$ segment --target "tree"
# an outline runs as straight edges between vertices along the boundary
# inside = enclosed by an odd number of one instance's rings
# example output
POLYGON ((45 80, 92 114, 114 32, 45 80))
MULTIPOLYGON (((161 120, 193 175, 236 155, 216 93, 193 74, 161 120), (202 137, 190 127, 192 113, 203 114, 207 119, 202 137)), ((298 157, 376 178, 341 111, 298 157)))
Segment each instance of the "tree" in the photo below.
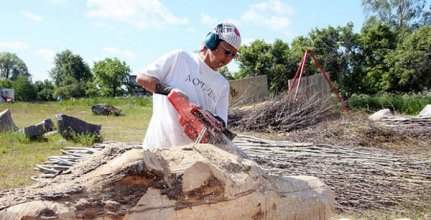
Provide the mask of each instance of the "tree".
POLYGON ((220 74, 221 74, 228 80, 234 80, 235 78, 233 74, 231 73, 227 67, 228 66, 225 66, 219 69, 220 74))
POLYGON ((422 27, 405 38, 403 42, 399 46, 396 51, 390 54, 385 61, 390 68, 389 74, 384 77, 385 84, 384 85, 385 89, 389 91, 401 91, 399 92, 421 91, 431 88, 431 25, 422 26, 422 27))
POLYGON ((93 67, 93 71, 95 75, 95 81, 99 87, 102 95, 110 96, 114 97, 123 94, 124 90, 121 86, 126 86, 128 79, 128 77, 131 71, 128 65, 124 61, 122 62, 116 58, 113 59, 109 58, 105 59, 95 63, 93 67))
POLYGON ((420 25, 431 25, 431 6, 430 4, 428 10, 424 11, 424 12, 421 17, 419 24, 420 25))
POLYGON ((364 88, 361 82, 364 76, 364 72, 362 67, 365 65, 365 59, 363 55, 362 50, 360 39, 361 35, 353 32, 353 25, 354 24, 350 23, 345 26, 339 28, 340 33, 340 45, 339 49, 341 58, 341 62, 344 68, 345 68, 345 72, 340 80, 339 84, 339 89, 341 93, 349 97, 356 92, 363 91, 364 88))
POLYGON ((74 55, 70 50, 66 50, 62 52, 57 54, 54 60, 55 65, 50 71, 50 75, 53 79, 56 87, 56 91, 55 94, 64 94, 63 98, 77 97, 81 97, 85 95, 85 93, 87 82, 91 80, 93 76, 89 67, 83 60, 79 55, 74 55), (61 87, 66 87, 74 90, 70 91, 66 91, 66 88, 61 87), (69 84, 74 82, 74 85, 69 84))
POLYGON ((345 63, 342 63, 341 56, 342 55, 339 53, 340 41, 339 29, 329 26, 328 28, 320 29, 314 29, 309 33, 309 37, 313 43, 314 51, 313 51, 322 66, 328 74, 331 80, 336 82, 341 81, 342 74, 346 72, 346 67, 345 63))
POLYGON ((269 75, 269 68, 271 64, 272 58, 270 51, 271 45, 262 40, 256 40, 250 44, 250 46, 245 45, 240 48, 240 52, 237 59, 239 63, 239 71, 237 74, 237 78, 243 78, 252 76, 265 75, 269 75))
POLYGON ((365 59, 364 62, 363 71, 365 75, 361 83, 365 87, 363 92, 371 94, 375 94, 379 91, 384 90, 384 79, 389 73, 389 66, 385 65, 385 60, 388 55, 396 49, 397 43, 397 36, 395 32, 390 29, 389 25, 378 22, 375 24, 368 23, 363 26, 361 33, 361 37, 360 39, 362 47, 362 52, 365 59))
POLYGON ((87 84, 83 82, 78 82, 74 77, 70 76, 65 76, 62 81, 60 81, 58 85, 55 88, 54 93, 54 97, 60 97, 63 99, 68 99, 74 97, 83 97, 86 93, 86 86, 87 84))
MULTIPOLYGON (((335 28, 330 26, 322 29, 313 29, 306 38, 302 36, 295 38, 292 42, 292 53, 297 63, 296 66, 299 66, 300 61, 303 57, 305 50, 311 50, 314 54, 324 70, 329 76, 332 82, 345 94, 350 94, 353 92, 351 87, 357 84, 352 81, 360 75, 356 66, 360 59, 360 47, 359 34, 353 33, 353 23, 349 23, 345 26, 340 26, 335 28)), ((303 73, 304 76, 316 74, 320 74, 313 59, 307 57, 306 67, 303 73)))
POLYGON ((30 77, 26 64, 19 58, 16 54, 7 52, 0 52, 0 77, 7 79, 9 79, 14 80, 18 78, 18 76, 30 77))
POLYGON ((242 46, 238 57, 239 67, 239 72, 235 74, 235 78, 242 78, 261 75, 267 75, 270 92, 274 94, 277 94, 284 91, 287 87, 288 83, 287 84, 288 79, 293 77, 295 73, 295 62, 290 52, 288 44, 281 40, 277 40, 272 44, 267 43, 262 40, 253 41, 250 46, 242 46))
MULTIPOLYGON (((291 49, 292 59, 294 60, 295 64, 296 71, 302 60, 306 50, 309 50, 314 51, 314 46, 312 41, 309 37, 299 36, 295 38, 294 38, 291 44, 292 45, 290 51, 291 49)), ((308 57, 304 66, 303 72, 303 76, 307 76, 312 75, 318 72, 319 71, 316 67, 315 65, 310 65, 311 61, 308 57)))
POLYGON ((412 27, 419 22, 419 20, 424 13, 423 9, 427 1, 425 0, 362 0, 362 6, 365 12, 369 18, 373 18, 377 21, 379 21, 385 24, 389 24, 395 30, 407 30, 412 27))
POLYGON ((12 87, 15 91, 15 100, 20 101, 35 101, 36 99, 37 94, 35 89, 31 81, 28 77, 21 75, 20 75, 13 81, 12 82, 12 87))
POLYGON ((288 80, 294 77, 296 70, 297 65, 296 64, 296 59, 292 56, 289 45, 281 40, 275 40, 271 47, 271 53, 273 57, 273 62, 269 76, 270 80, 270 91, 274 94, 280 94, 288 89, 288 80))
POLYGON ((34 83, 34 87, 37 93, 36 100, 41 101, 50 101, 55 100, 54 97, 54 92, 55 88, 54 84, 50 81, 49 80, 45 80, 43 81, 37 81, 34 83))
POLYGON ((0 88, 12 88, 12 81, 8 79, 0 79, 0 88))

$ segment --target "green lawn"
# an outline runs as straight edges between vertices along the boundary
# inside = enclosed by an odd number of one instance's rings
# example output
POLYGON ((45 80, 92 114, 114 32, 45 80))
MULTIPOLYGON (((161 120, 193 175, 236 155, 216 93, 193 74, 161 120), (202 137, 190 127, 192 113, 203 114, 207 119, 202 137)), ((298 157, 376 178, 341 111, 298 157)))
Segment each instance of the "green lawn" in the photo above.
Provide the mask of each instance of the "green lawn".
MULTIPOLYGON (((123 98, 119 99, 99 98, 97 99, 84 99, 69 101, 41 103, 26 103, 0 104, 0 112, 6 109, 10 110, 13 119, 16 125, 21 128, 41 122, 46 119, 51 118, 57 126, 56 114, 64 114, 78 118, 90 123, 102 125, 101 136, 104 141, 108 140, 126 142, 142 142, 152 111, 150 98, 123 98), (97 103, 107 103, 112 105, 117 108, 122 110, 123 116, 104 116, 94 115, 91 110, 91 106, 97 103)), ((58 134, 49 136, 45 139, 32 141, 22 135, 14 133, 0 133, 0 190, 28 185, 34 182, 29 177, 40 173, 34 170, 35 164, 43 164, 47 157, 53 155, 62 155, 59 149, 69 146, 78 146, 80 145, 66 140, 58 134)))

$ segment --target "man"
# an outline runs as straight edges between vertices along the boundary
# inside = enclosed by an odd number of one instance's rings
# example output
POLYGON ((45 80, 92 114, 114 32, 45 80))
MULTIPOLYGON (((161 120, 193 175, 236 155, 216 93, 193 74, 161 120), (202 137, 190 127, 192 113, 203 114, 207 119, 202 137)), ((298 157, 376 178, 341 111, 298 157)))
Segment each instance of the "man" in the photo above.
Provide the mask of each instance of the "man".
POLYGON ((193 142, 186 135, 178 121, 178 114, 169 101, 166 96, 173 90, 179 91, 188 97, 189 101, 218 116, 227 124, 229 85, 228 81, 218 72, 218 69, 230 63, 237 53, 241 44, 241 38, 238 30, 232 23, 219 23, 207 36, 199 53, 189 53, 182 50, 176 50, 162 57, 144 69, 136 78, 136 82, 147 90, 153 93, 153 114, 147 130, 143 145, 145 147, 161 147, 163 148, 188 144, 193 142))

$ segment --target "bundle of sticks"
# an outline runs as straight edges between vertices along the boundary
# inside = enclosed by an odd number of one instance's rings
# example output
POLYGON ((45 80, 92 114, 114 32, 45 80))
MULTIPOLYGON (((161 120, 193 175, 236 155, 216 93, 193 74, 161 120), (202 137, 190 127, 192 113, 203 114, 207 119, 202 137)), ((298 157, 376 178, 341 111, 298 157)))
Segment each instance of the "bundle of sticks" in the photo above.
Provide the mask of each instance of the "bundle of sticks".
POLYGON ((299 97, 295 98, 291 96, 286 95, 277 97, 263 103, 248 108, 238 107, 230 109, 229 114, 229 127, 236 130, 243 131, 250 131, 274 133, 288 132, 314 125, 326 119, 339 115, 335 103, 329 98, 324 98, 316 96, 308 97, 299 97))

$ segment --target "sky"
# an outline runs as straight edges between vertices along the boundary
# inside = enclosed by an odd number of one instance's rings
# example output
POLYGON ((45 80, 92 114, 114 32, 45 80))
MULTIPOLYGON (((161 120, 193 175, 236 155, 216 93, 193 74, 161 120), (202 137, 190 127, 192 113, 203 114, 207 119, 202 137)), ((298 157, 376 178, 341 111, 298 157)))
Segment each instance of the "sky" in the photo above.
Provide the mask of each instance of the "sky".
MULTIPOLYGON (((248 44, 258 39, 271 43, 277 38, 289 43, 297 36, 306 36, 312 29, 343 26, 350 22, 354 23, 354 32, 359 32, 365 19, 360 0, 203 0, 0 0, 0 52, 12 52, 25 62, 34 81, 50 79, 49 72, 53 67, 55 55, 69 49, 73 54, 78 55, 92 68, 95 62, 108 58, 117 58, 128 65, 134 75, 161 56, 175 49, 183 49, 190 52, 198 50, 205 37, 220 21, 232 21, 240 31, 243 44, 248 44)), ((239 65, 233 61, 228 66, 230 71, 235 72, 239 65)))

